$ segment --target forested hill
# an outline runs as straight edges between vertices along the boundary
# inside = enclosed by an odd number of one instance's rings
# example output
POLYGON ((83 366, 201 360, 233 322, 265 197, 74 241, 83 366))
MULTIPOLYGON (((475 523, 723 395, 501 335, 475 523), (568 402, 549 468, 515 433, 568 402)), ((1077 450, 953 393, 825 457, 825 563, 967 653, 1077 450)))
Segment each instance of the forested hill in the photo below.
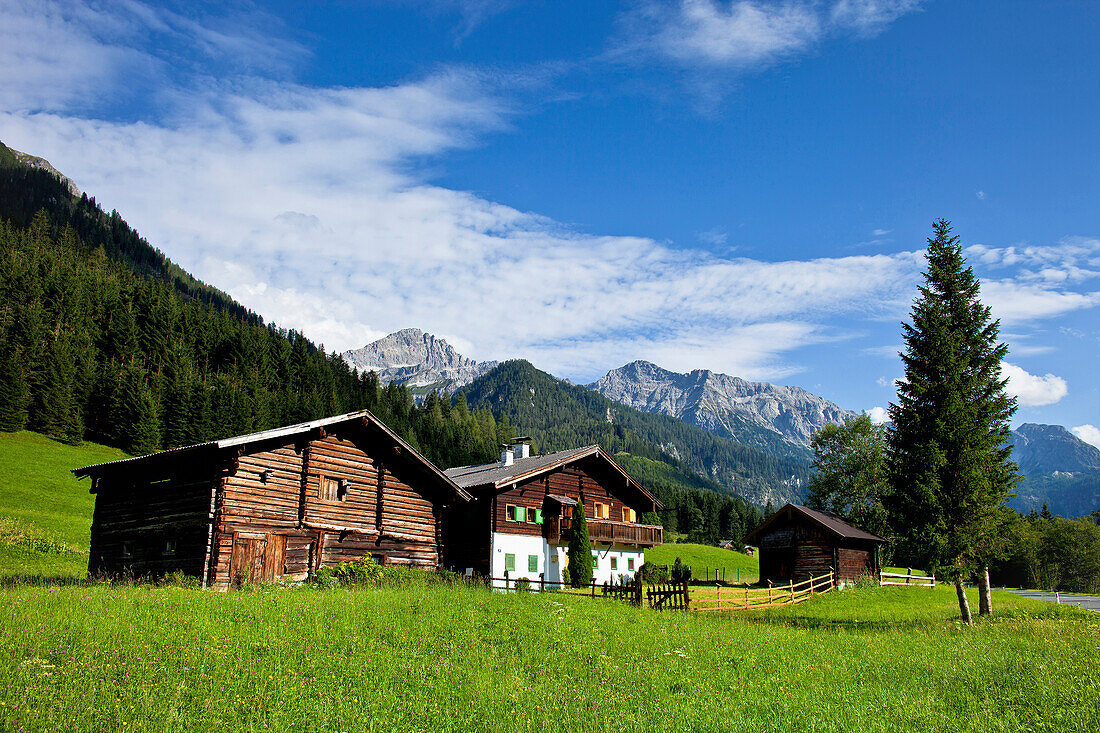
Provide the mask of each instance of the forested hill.
POLYGON ((124 265, 136 274, 169 283, 181 294, 230 312, 238 317, 262 323, 262 319, 219 290, 197 280, 152 246, 125 222, 117 211, 104 212, 93 197, 89 198, 86 193, 76 196, 70 193, 68 184, 46 170, 21 163, 13 151, 0 142, 0 221, 8 221, 18 228, 27 228, 38 212, 45 212, 53 230, 58 231, 70 226, 77 237, 91 249, 102 248, 105 257, 124 265))
POLYGON ((493 460, 502 435, 490 411, 470 412, 463 403, 433 400, 415 408, 407 390, 395 384, 381 388, 374 374, 358 375, 338 355, 325 353, 303 336, 271 326, 218 290, 193 279, 144 241, 114 212, 105 215, 89 197, 76 198, 54 174, 22 165, 7 148, 0 148, 0 428, 10 432, 26 428, 75 443, 87 437, 138 454, 369 408, 442 467, 493 460))
POLYGON ((592 390, 558 380, 525 361, 508 361, 474 381, 463 390, 471 406, 488 406, 502 419, 507 418, 516 429, 533 437, 541 453, 580 445, 598 444, 611 454, 622 452, 668 465, 679 474, 688 473, 707 479, 710 486, 719 485, 728 494, 734 493, 759 504, 771 501, 777 504, 800 496, 809 474, 809 462, 776 457, 687 424, 673 417, 643 412, 617 403, 592 390))

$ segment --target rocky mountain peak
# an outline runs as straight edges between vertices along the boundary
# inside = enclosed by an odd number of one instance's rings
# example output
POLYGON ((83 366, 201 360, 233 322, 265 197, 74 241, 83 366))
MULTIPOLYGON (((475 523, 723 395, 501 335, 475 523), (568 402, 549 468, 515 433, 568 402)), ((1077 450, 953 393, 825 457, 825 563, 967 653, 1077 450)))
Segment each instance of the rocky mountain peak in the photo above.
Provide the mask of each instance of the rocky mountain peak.
POLYGON ((413 387, 432 387, 448 393, 467 384, 493 368, 497 362, 478 362, 462 355, 445 340, 415 328, 407 328, 392 333, 361 348, 345 352, 342 356, 351 365, 360 371, 376 371, 382 384, 393 381, 413 387))
POLYGON ((51 174, 64 184, 71 195, 79 197, 82 192, 74 182, 55 168, 45 159, 31 154, 19 151, 12 148, 8 148, 19 162, 29 167, 43 170, 51 174))
POLYGON ((669 415, 716 433, 736 436, 740 424, 747 422, 777 433, 794 444, 807 446, 814 431, 829 423, 839 423, 857 415, 801 388, 746 381, 742 378, 704 369, 683 373, 672 372, 646 361, 636 361, 611 371, 590 387, 616 401, 644 411, 669 415))

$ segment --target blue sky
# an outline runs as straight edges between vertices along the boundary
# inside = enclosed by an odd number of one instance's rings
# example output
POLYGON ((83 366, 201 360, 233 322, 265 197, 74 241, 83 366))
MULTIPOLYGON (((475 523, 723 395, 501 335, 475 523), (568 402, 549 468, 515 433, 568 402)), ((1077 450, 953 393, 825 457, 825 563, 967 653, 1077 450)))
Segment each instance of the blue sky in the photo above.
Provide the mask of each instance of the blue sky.
POLYGON ((415 326, 442 336, 476 359, 523 357, 558 375, 583 383, 638 357, 678 371, 702 368, 808 388, 848 408, 880 411, 893 397, 900 333, 923 263, 921 251, 934 218, 952 219, 1011 348, 1004 371, 1021 403, 1017 421, 1058 422, 1099 445, 1100 201, 1100 65, 1094 61, 1100 5, 1090 2, 919 2, 915 0, 641 0, 614 4, 467 0, 227 4, 0 0, 0 141, 45 157, 188 269, 281 325, 300 329, 332 349, 354 348, 398 328, 415 326))

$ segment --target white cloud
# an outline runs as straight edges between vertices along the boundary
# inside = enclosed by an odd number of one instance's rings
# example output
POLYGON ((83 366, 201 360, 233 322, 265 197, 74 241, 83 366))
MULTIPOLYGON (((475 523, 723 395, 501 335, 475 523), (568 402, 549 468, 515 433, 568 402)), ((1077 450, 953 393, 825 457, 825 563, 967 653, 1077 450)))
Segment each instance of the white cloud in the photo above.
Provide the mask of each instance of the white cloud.
POLYGON ((643 0, 620 18, 623 34, 616 51, 619 56, 659 58, 684 66, 720 67, 742 69, 767 65, 806 52, 825 36, 832 34, 874 35, 902 15, 918 8, 920 3, 913 0, 840 0, 830 6, 811 0, 792 0, 780 3, 767 3, 750 0, 643 0))
POLYGON ((983 280, 981 284, 981 300, 992 308, 994 317, 999 318, 1003 325, 1019 324, 1060 316, 1074 311, 1091 308, 1100 304, 1100 291, 1082 293, 1055 289, 1049 286, 1033 284, 1009 279, 996 280, 983 280))
POLYGON ((979 200, 983 200, 986 198, 986 194, 984 190, 980 190, 976 192, 976 196, 979 200))
POLYGON ((1049 373, 1042 376, 1032 375, 1020 367, 1003 361, 1001 367, 1001 376, 1008 379, 1006 389, 1009 394, 1016 397, 1020 405, 1026 407, 1041 406, 1053 404, 1065 397, 1068 392, 1067 384, 1064 379, 1049 373))
POLYGON ((886 387, 891 387, 895 385, 895 381, 884 376, 880 376, 876 381, 879 386, 886 387))
POLYGON ((873 423, 879 425, 886 423, 888 421, 889 417, 887 410, 880 406, 876 406, 866 411, 873 423))
POLYGON ((879 33, 887 26, 903 15, 918 9, 922 0, 838 0, 833 7, 831 13, 832 22, 837 25, 849 27, 865 35, 873 35, 879 33))
POLYGON ((702 243, 714 246, 720 246, 726 244, 729 236, 727 232, 719 228, 714 228, 697 233, 697 237, 702 243))
POLYGON ((876 238, 884 237, 892 232, 892 230, 888 230, 879 228, 877 228, 872 231, 872 236, 876 238))
POLYGON ((1072 433, 1081 440, 1095 447, 1100 448, 1100 429, 1090 424, 1085 424, 1071 428, 1072 433))

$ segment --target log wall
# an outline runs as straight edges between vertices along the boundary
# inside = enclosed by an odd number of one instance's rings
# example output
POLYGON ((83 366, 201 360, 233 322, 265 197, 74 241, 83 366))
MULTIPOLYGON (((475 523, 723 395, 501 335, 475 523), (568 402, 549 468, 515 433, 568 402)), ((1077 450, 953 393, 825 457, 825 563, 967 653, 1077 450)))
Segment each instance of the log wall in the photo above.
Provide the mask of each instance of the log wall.
POLYGON ((210 560, 210 584, 220 587, 251 580, 288 576, 301 581, 320 568, 373 555, 380 562, 438 566, 440 558, 439 490, 426 491, 423 481, 411 472, 407 459, 370 439, 354 427, 295 444, 258 447, 239 457, 236 469, 224 479, 217 519, 215 548, 210 560), (340 488, 336 496, 325 496, 324 481, 335 481, 340 488), (277 542, 286 544, 282 552, 269 550, 277 542))
POLYGON ((216 479, 214 469, 158 477, 154 480, 130 474, 120 474, 98 480, 90 539, 89 574, 93 576, 129 573, 137 577, 156 576, 179 570, 190 575, 201 576, 207 549, 213 496, 211 489, 216 479))

